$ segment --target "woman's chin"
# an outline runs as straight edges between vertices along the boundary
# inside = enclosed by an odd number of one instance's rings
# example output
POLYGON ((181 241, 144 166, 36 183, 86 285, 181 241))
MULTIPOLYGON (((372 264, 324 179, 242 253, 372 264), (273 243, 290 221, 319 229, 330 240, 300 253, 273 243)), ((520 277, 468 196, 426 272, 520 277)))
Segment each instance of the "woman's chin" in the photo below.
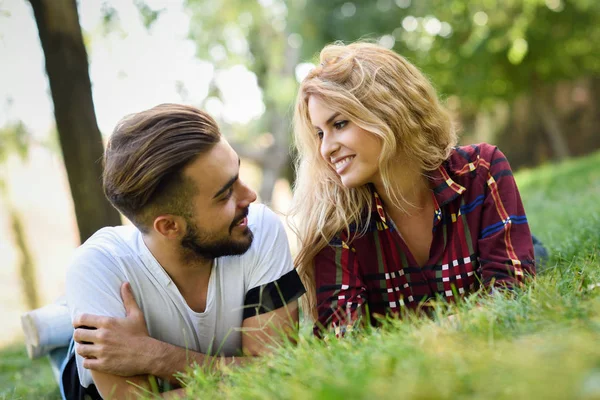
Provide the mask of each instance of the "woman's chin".
POLYGON ((341 179, 342 185, 346 188, 351 189, 360 187, 367 183, 360 180, 360 181, 356 179, 353 179, 353 177, 346 177, 342 176, 341 179))

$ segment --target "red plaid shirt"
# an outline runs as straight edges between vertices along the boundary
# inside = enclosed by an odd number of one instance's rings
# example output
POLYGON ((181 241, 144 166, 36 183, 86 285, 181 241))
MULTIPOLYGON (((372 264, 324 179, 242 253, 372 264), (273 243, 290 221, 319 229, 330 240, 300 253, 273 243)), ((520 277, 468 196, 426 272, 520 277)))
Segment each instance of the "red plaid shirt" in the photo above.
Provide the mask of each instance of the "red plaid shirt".
MULTIPOLYGON (((369 315, 394 313, 399 315, 402 309, 415 309, 429 298, 440 295, 451 300, 475 291, 481 286, 513 286, 535 272, 533 244, 524 209, 508 161, 499 149, 488 144, 481 144, 455 148, 447 161, 430 175, 435 207, 433 233, 429 260, 420 268, 396 229, 393 222, 387 215, 377 194, 373 189, 373 205, 370 222, 366 234, 347 243, 348 231, 340 232, 314 259, 318 312, 318 320, 315 326, 315 334, 323 328, 334 328, 339 333, 358 319, 368 305, 369 315)), ((355 225, 350 227, 351 232, 358 230, 355 225)))

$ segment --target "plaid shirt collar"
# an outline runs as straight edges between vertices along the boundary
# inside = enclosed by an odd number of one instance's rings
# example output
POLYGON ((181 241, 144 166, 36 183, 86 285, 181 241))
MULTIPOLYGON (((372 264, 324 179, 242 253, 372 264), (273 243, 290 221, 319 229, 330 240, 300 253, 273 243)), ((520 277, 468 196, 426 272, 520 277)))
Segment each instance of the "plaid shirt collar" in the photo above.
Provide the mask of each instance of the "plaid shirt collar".
MULTIPOLYGON (((437 224, 442 218, 441 208, 466 192, 466 188, 460 185, 453 180, 444 165, 440 165, 436 170, 430 172, 427 177, 431 185, 434 195, 434 205, 435 209, 434 218, 434 223, 437 224)), ((373 185, 370 185, 373 196, 373 202, 371 212, 377 214, 381 222, 387 225, 387 220, 383 205, 381 200, 373 185)))

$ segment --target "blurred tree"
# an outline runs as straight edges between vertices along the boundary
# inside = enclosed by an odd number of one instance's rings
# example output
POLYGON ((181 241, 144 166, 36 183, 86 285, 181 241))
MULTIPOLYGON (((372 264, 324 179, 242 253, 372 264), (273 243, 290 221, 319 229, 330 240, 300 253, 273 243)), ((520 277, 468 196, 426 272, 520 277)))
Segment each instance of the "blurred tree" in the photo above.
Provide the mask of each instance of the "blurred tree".
MULTIPOLYGON (((256 75, 258 85, 262 91, 265 112, 258 123, 251 124, 232 144, 241 156, 252 160, 263 169, 263 177, 259 193, 263 202, 267 203, 271 201, 274 184, 279 177, 284 176, 291 180, 290 159, 290 106, 295 96, 297 85, 294 73, 299 57, 300 42, 290 33, 286 22, 289 14, 294 12, 293 7, 281 0, 187 0, 187 7, 192 13, 190 35, 197 42, 198 57, 211 61, 219 71, 241 63, 256 75)), ((213 84, 213 94, 220 95, 218 87, 213 84)))
POLYGON ((51 89, 57 128, 74 204, 81 243, 103 226, 121 224, 119 213, 115 210, 104 196, 101 183, 102 167, 100 160, 103 152, 102 138, 97 124, 92 96, 88 62, 79 22, 75 0, 30 0, 33 9, 46 62, 46 69, 51 89))
POLYGON ((29 134, 22 123, 11 124, 6 126, 0 130, 0 198, 5 205, 10 219, 11 227, 15 242, 15 246, 18 250, 20 254, 19 270, 18 270, 25 306, 29 309, 34 309, 40 306, 39 297, 37 291, 37 281, 35 267, 27 241, 21 217, 14 204, 9 194, 8 188, 9 180, 6 163, 10 154, 17 154, 22 161, 27 160, 28 152, 29 134))
POLYGON ((324 44, 337 40, 352 41, 369 36, 383 45, 394 49, 412 61, 428 75, 443 94, 460 96, 461 112, 469 114, 482 109, 491 108, 497 100, 513 101, 520 93, 531 93, 534 100, 534 111, 550 143, 556 158, 568 157, 569 153, 560 125, 555 116, 548 85, 560 80, 571 79, 600 73, 600 2, 593 0, 515 0, 499 2, 486 0, 351 0, 288 0, 305 4, 304 12, 293 14, 292 31, 301 34, 304 40, 303 57, 312 57, 324 44))

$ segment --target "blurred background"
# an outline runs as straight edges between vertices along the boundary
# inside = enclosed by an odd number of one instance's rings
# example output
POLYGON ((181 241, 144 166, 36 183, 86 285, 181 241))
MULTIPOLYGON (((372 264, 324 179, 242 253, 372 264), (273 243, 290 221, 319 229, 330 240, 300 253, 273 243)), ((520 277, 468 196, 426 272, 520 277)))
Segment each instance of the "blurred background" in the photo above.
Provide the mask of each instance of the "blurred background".
POLYGON ((211 112, 243 160, 242 178, 259 192, 259 199, 285 214, 289 202, 294 174, 290 163, 292 106, 299 82, 314 65, 319 49, 333 41, 371 40, 401 53, 428 75, 457 122, 463 144, 486 141, 501 146, 515 170, 586 154, 600 147, 600 1, 594 0, 186 0, 0 0, 0 315, 0 347, 18 340, 20 332, 19 314, 55 300, 64 291, 64 274, 73 249, 102 226, 121 223, 120 217, 104 199, 99 178, 102 145, 121 116, 167 102, 187 103, 211 112))

